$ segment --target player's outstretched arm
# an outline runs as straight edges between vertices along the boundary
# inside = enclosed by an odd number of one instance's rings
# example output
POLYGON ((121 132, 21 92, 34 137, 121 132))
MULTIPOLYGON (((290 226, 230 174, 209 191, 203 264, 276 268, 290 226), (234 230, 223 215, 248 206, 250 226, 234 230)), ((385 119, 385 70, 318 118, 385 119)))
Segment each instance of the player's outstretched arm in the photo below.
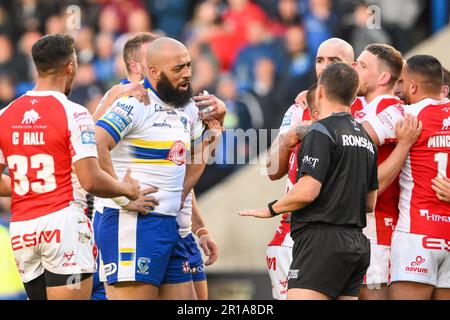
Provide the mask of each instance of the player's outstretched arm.
POLYGON ((209 231, 205 225, 204 221, 201 215, 196 201, 195 195, 193 192, 192 203, 192 228, 193 232, 198 238, 199 245, 202 249, 204 253, 208 258, 204 265, 208 266, 214 264, 218 257, 218 246, 209 233, 209 231))
POLYGON ((432 184, 431 188, 436 192, 436 197, 441 201, 445 202, 450 203, 450 179, 446 177, 437 177, 433 179, 432 180, 432 184))
POLYGON ((320 192, 322 184, 310 175, 304 175, 299 180, 287 194, 272 204, 273 213, 272 214, 268 208, 255 210, 239 211, 240 216, 252 216, 262 218, 269 218, 276 215, 301 209, 316 199, 320 192))
POLYGON ((115 179, 100 168, 97 158, 93 157, 87 157, 79 160, 74 163, 75 171, 82 188, 95 196, 105 198, 111 198, 123 196, 127 197, 129 199, 134 200, 138 198, 140 194, 140 189, 139 182, 130 176, 131 172, 129 169, 122 182, 115 179))
POLYGON ((400 172, 402 167, 405 162, 409 150, 419 137, 422 130, 422 122, 415 117, 409 114, 405 114, 405 118, 401 121, 397 122, 395 131, 398 142, 395 148, 386 160, 378 166, 378 182, 379 184, 378 195, 382 194, 389 185, 393 182, 400 172))
POLYGON ((270 180, 274 181, 280 179, 285 176, 288 171, 289 153, 290 149, 285 142, 284 135, 278 135, 274 140, 267 154, 266 161, 266 166, 267 174, 270 180))

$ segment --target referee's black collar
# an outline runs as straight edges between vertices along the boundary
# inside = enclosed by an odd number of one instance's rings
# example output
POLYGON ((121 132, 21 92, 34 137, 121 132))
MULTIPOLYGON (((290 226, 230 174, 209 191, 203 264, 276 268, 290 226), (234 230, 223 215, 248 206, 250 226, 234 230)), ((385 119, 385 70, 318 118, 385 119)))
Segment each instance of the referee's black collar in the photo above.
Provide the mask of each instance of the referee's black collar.
POLYGON ((348 112, 343 111, 343 112, 334 113, 334 112, 330 115, 332 116, 350 116, 352 115, 348 112))

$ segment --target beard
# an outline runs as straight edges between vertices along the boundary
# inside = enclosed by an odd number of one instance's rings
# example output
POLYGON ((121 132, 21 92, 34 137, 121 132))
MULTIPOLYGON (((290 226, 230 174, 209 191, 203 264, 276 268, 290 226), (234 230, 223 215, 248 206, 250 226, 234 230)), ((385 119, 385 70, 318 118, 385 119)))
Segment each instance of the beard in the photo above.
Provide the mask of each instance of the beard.
POLYGON ((172 84, 165 74, 162 71, 160 81, 156 85, 156 90, 160 99, 166 103, 171 105, 177 108, 185 106, 189 101, 192 96, 192 88, 190 84, 188 84, 188 88, 186 91, 182 91, 172 85, 172 84))

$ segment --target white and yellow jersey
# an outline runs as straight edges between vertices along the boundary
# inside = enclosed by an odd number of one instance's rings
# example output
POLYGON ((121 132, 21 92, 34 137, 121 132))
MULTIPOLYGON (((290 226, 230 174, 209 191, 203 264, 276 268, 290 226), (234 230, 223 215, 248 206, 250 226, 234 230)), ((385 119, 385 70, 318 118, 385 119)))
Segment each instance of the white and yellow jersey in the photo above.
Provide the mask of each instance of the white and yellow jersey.
MULTIPOLYGON (((159 205, 154 212, 161 214, 176 216, 179 211, 186 168, 186 158, 192 145, 201 142, 202 134, 204 128, 201 120, 198 115, 199 111, 192 99, 185 107, 175 108, 161 101, 148 81, 144 79, 144 85, 147 89, 151 101, 150 105, 145 105, 133 97, 123 97, 115 101, 112 105, 96 124, 107 131, 114 139, 117 145, 111 152, 111 159, 118 179, 122 179, 126 172, 127 168, 131 168, 132 172, 131 176, 139 181, 142 189, 151 186, 159 187, 159 192, 151 195, 159 199, 159 205)), ((106 198, 103 202, 104 207, 119 208, 112 200, 106 198)))

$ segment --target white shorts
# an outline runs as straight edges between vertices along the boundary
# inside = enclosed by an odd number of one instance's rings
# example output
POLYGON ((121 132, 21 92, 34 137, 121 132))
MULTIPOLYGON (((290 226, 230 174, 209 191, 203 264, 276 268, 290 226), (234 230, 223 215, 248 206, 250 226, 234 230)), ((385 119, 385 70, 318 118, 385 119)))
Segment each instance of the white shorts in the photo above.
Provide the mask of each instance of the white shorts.
POLYGON ((82 207, 73 204, 65 208, 50 214, 26 221, 11 222, 10 227, 10 235, 16 263, 24 283, 31 281, 43 274, 45 270, 58 274, 66 275, 86 273, 93 273, 95 268, 94 245, 94 239, 90 220, 86 216, 82 207))
POLYGON ((267 269, 271 280, 272 286, 272 294, 274 299, 281 300, 286 300, 287 296, 288 284, 287 277, 292 261, 292 247, 280 246, 268 246, 266 254, 267 269))
POLYGON ((380 284, 387 284, 389 281, 389 262, 391 248, 388 246, 381 245, 371 242, 371 246, 370 263, 369 267, 364 278, 363 284, 367 286, 370 289, 378 289, 380 284))
POLYGON ((414 234, 398 231, 394 231, 391 250, 391 282, 402 281, 409 281, 433 285, 437 288, 450 288, 450 241, 441 239, 433 238, 424 235, 414 234))

